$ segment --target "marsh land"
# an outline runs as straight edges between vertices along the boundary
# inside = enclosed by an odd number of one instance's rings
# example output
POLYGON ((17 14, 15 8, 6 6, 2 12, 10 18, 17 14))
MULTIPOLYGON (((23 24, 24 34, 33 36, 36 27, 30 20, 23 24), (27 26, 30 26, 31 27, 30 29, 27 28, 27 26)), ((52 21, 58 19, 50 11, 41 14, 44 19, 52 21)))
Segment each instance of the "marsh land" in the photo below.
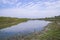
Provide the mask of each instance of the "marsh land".
POLYGON ((46 18, 41 18, 37 20, 37 19, 30 20, 26 18, 16 18, 4 17, 0 17, 0 40, 60 40, 60 16, 54 16, 56 17, 46 18), (17 24, 17 25, 16 26, 16 24, 17 24), (13 25, 14 25, 14 26, 13 27, 13 25), (15 33, 16 33, 16 34, 15 35, 15 33), (8 36, 9 35, 11 36, 8 36))

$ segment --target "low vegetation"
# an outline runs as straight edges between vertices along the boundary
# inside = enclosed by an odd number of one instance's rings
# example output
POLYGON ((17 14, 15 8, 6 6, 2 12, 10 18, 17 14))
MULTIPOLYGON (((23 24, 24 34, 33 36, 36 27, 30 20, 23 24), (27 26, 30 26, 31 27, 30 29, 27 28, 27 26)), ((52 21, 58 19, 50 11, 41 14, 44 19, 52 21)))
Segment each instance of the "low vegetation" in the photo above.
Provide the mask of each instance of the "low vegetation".
POLYGON ((60 16, 55 16, 55 17, 43 18, 44 20, 51 21, 60 21, 60 16))
POLYGON ((17 18, 5 17, 0 17, 0 30, 2 28, 9 27, 13 25, 15 25, 19 23, 24 22, 28 20, 27 18, 17 18))

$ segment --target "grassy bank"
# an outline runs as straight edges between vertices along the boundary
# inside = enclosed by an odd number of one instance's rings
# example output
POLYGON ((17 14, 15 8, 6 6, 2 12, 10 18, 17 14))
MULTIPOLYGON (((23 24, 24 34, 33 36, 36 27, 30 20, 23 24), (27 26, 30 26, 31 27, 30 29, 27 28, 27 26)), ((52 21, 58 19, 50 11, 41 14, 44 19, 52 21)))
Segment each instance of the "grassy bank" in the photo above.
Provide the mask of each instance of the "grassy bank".
POLYGON ((0 30, 2 28, 9 27, 13 25, 15 25, 19 23, 27 21, 29 19, 23 18, 17 18, 5 17, 0 17, 0 30))
POLYGON ((50 23, 47 27, 43 32, 43 33, 40 37, 41 40, 60 40, 60 21, 59 23, 53 22, 54 23, 50 23))

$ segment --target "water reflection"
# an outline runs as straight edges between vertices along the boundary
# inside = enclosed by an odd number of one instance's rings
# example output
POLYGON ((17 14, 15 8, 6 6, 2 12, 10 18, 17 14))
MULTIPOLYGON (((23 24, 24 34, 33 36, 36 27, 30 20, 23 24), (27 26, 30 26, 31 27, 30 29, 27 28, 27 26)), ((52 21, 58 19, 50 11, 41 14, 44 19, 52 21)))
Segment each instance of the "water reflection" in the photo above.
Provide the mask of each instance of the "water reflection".
MULTIPOLYGON (((11 27, 5 28, 1 30, 0 31, 1 31, 0 34, 0 39, 3 40, 21 40, 19 39, 23 40, 21 39, 27 40, 31 39, 29 36, 29 39, 27 39, 20 35, 20 34, 27 34, 33 32, 33 33, 31 34, 35 36, 31 38, 35 38, 38 37, 39 39, 40 40, 40 39, 42 40, 46 40, 44 39, 49 40, 59 40, 60 38, 60 21, 49 21, 51 22, 45 21, 34 20, 30 20, 30 21, 25 22, 11 27), (38 36, 34 34, 34 29, 36 33, 36 31, 40 31, 39 32, 44 29, 45 28, 44 32, 42 32, 47 34, 45 35, 44 33, 44 35, 38 36), (44 38, 41 39, 41 36, 44 38), (47 26, 46 28, 44 27, 47 26), (15 34, 15 35, 14 36, 14 34, 15 34), (18 35, 17 36, 17 34, 18 34, 18 35), (10 35, 10 36, 9 37, 9 35, 10 35)), ((37 34, 39 35, 39 33, 37 34)), ((27 35, 25 35, 25 36, 26 36, 27 35)), ((28 38, 28 37, 27 36, 27 38, 28 38)))
POLYGON ((42 21, 38 20, 29 20, 31 21, 24 22, 17 25, 12 26, 12 27, 5 28, 0 30, 0 38, 3 38, 16 35, 17 34, 27 34, 33 32, 35 31, 33 30, 39 31, 43 30, 45 26, 50 22, 46 21, 40 20, 42 21))

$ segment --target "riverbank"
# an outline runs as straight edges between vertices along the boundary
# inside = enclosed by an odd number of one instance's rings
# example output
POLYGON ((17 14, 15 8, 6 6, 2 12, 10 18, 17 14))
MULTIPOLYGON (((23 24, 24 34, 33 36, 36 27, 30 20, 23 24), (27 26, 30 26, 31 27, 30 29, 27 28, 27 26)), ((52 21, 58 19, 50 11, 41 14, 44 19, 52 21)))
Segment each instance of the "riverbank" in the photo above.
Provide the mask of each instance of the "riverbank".
POLYGON ((43 33, 40 37, 41 40, 60 40, 60 21, 59 23, 53 22, 54 23, 50 23, 47 27, 43 32, 43 33))
POLYGON ((0 17, 0 29, 12 26, 13 25, 15 25, 19 23, 24 22, 28 20, 27 18, 17 18, 5 17, 0 17))

